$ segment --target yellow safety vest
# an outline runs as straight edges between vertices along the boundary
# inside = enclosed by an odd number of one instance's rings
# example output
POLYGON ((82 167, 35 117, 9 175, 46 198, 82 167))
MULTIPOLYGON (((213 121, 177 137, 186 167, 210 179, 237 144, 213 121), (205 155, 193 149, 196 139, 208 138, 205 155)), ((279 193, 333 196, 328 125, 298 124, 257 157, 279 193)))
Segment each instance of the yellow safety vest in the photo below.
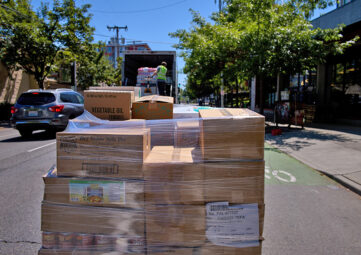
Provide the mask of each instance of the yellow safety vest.
POLYGON ((162 80, 166 81, 166 78, 167 68, 162 65, 161 65, 157 67, 157 78, 158 80, 162 80))

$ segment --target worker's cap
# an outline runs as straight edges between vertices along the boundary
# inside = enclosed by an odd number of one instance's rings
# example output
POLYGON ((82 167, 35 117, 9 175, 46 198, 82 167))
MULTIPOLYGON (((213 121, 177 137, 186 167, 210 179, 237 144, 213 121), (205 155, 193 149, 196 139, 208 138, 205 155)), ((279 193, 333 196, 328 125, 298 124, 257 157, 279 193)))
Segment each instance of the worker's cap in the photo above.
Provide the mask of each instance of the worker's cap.
POLYGON ((164 60, 161 64, 162 65, 167 66, 167 64, 164 60))

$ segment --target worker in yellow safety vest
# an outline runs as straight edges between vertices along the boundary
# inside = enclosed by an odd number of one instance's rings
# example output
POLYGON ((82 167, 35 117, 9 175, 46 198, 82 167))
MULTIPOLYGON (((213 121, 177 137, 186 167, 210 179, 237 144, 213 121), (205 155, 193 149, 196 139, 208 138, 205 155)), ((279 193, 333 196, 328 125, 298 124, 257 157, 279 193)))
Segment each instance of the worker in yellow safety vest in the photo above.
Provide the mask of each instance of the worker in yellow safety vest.
POLYGON ((170 87, 166 82, 166 78, 167 70, 166 65, 167 67, 167 63, 163 61, 157 68, 157 70, 152 74, 152 78, 155 75, 157 75, 157 86, 158 94, 161 95, 166 96, 170 96, 170 87))

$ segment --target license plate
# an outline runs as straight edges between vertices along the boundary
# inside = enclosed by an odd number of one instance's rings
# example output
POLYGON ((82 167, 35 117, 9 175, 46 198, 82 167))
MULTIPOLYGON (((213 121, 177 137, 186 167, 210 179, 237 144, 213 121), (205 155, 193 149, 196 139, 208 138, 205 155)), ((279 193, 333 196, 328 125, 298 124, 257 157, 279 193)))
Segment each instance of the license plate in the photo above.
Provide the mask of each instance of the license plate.
POLYGON ((37 117, 38 115, 38 111, 29 111, 28 114, 29 117, 37 117))

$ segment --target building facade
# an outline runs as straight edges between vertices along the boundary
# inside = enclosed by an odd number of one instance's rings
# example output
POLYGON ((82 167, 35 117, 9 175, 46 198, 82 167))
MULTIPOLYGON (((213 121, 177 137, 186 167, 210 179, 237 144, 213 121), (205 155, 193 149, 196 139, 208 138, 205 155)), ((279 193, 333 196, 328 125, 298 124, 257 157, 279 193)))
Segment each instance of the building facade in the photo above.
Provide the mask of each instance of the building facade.
MULTIPOLYGON (((349 48, 341 55, 329 57, 325 64, 318 66, 317 71, 317 118, 324 121, 331 120, 347 120, 361 123, 361 43, 359 39, 353 46, 349 48)), ((338 5, 336 9, 312 21, 313 26, 325 29, 330 28, 334 28, 341 24, 344 24, 343 35, 343 40, 346 41, 358 36, 361 38, 361 0, 346 1, 339 1, 338 5)))
POLYGON ((134 43, 125 44, 125 39, 121 37, 121 41, 119 44, 116 39, 117 38, 111 38, 111 39, 106 46, 105 51, 105 56, 107 56, 109 60, 113 65, 115 68, 116 66, 116 60, 117 56, 122 57, 122 52, 131 50, 142 51, 150 51, 151 49, 147 43, 139 43, 136 41, 132 42, 134 43))

